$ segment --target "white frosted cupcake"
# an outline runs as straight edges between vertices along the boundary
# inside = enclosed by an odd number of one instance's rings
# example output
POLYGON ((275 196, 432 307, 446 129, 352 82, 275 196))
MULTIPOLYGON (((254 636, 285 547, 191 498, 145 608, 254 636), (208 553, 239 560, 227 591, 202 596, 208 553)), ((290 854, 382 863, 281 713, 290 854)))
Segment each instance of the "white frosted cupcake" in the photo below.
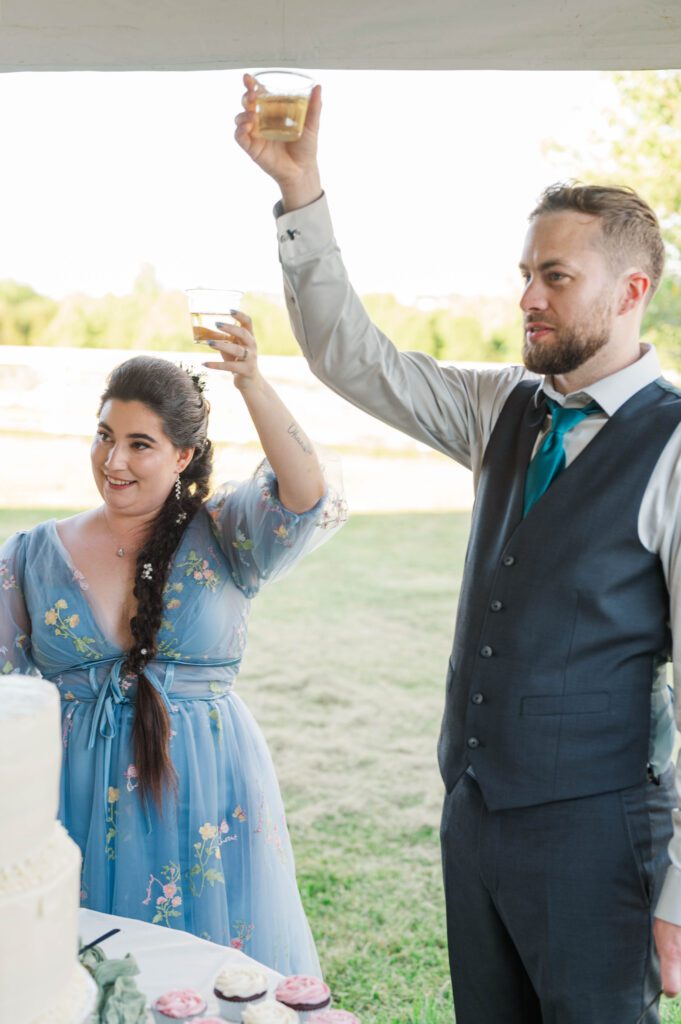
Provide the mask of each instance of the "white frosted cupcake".
POLYGON ((353 1014, 347 1011, 336 1009, 328 1009, 317 1013, 313 1013, 309 1018, 308 1024, 360 1024, 359 1019, 353 1014))
POLYGON ((214 994, 217 1000, 219 1011, 222 1019, 239 1023, 242 1019, 242 1012, 247 1006, 263 999, 267 991, 267 977, 260 971, 246 966, 244 967, 226 967, 216 978, 214 984, 214 994))
POLYGON ((331 1001, 331 993, 329 987, 320 979, 314 977, 298 975, 293 975, 284 979, 276 989, 275 996, 278 1001, 300 1014, 301 1023, 308 1021, 311 1014, 327 1008, 331 1001))
POLYGON ((156 1024, 176 1024, 180 1022, 184 1024, 195 1024, 197 1018, 205 1013, 207 1006, 206 1002, 194 989, 170 990, 158 998, 152 1006, 154 1017, 156 1024))
POLYGON ((250 1005, 243 1011, 242 1020, 243 1024, 298 1024, 300 1018, 295 1011, 274 1000, 266 1000, 259 1003, 250 1005))

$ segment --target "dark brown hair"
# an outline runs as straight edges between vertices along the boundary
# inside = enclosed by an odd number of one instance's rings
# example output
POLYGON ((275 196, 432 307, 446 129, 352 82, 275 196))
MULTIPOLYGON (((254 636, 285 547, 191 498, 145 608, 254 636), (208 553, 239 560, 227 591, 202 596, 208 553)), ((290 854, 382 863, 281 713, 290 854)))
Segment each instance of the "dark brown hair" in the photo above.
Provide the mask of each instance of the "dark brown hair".
POLYGON ((194 455, 180 477, 179 499, 175 487, 171 489, 153 525, 151 533, 137 557, 133 592, 139 605, 130 622, 133 644, 127 655, 123 671, 137 679, 137 693, 133 732, 134 757, 139 779, 140 798, 150 795, 161 810, 165 789, 176 789, 176 774, 169 754, 170 719, 162 699, 145 675, 145 666, 156 654, 157 634, 163 617, 164 591, 172 559, 186 528, 207 497, 212 465, 212 445, 206 434, 209 410, 198 376, 166 360, 139 355, 116 367, 109 376, 98 410, 109 400, 136 401, 144 404, 160 418, 165 434, 176 448, 194 448, 194 455))
POLYGON ((639 264, 650 278, 651 286, 646 301, 651 298, 659 284, 664 269, 665 249, 658 220, 653 210, 633 189, 613 186, 587 185, 574 182, 552 184, 542 194, 537 205, 530 215, 530 220, 547 213, 571 210, 598 217, 601 223, 604 248, 615 271, 632 262, 639 264))

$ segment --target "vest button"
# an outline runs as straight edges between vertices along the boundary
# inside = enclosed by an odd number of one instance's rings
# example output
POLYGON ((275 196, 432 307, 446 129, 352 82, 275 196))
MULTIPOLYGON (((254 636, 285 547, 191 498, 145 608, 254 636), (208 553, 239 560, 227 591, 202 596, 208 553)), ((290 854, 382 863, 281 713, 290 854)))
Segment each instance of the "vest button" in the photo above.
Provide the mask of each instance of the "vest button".
POLYGON ((471 749, 475 749, 480 746, 480 742, 478 738, 473 736, 468 738, 467 743, 467 747, 471 749))
POLYGON ((477 692, 471 695, 471 699, 472 703, 476 705, 481 705, 484 701, 484 694, 477 692))
POLYGON ((493 600, 490 605, 491 612, 496 612, 500 611, 503 607, 503 603, 499 600, 493 600))
POLYGON ((484 645, 480 651, 481 656, 485 658, 490 658, 493 654, 493 649, 488 645, 484 645))
POLYGON ((513 566, 516 560, 514 556, 509 554, 509 555, 504 556, 503 561, 503 565, 507 567, 513 566))

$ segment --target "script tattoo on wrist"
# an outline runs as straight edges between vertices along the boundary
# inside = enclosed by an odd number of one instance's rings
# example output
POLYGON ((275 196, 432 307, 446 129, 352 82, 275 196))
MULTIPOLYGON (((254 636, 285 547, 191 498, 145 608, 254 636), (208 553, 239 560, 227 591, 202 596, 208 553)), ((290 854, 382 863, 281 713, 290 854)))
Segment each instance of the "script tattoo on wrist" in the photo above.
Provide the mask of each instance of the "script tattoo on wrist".
POLYGON ((312 448, 302 435, 296 423, 292 422, 288 428, 288 434, 292 437, 305 453, 309 455, 312 454, 312 448))

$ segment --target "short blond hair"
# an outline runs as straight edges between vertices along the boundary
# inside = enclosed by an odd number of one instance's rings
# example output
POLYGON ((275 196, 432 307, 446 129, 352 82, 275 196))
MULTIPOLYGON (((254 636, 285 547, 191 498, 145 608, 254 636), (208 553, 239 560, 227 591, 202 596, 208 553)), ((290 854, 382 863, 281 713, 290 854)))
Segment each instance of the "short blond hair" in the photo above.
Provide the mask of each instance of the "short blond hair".
POLYGON ((611 186, 586 185, 575 182, 553 184, 544 190, 528 219, 532 220, 548 212, 575 211, 598 217, 601 223, 604 248, 615 271, 632 262, 639 264, 649 277, 651 284, 649 299, 653 295, 661 280, 665 261, 665 248, 658 220, 652 208, 631 188, 611 186))

